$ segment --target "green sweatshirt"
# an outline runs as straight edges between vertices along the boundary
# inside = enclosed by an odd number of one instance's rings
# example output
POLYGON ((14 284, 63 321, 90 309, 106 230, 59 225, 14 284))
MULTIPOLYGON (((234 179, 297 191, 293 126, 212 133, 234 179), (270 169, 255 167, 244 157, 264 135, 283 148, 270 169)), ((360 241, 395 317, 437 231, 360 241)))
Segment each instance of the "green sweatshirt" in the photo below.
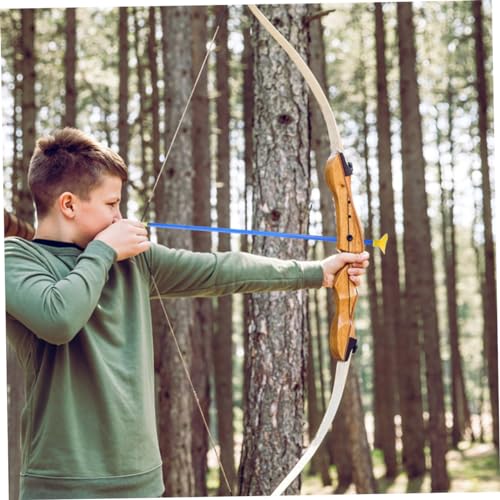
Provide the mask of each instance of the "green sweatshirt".
POLYGON ((26 403, 22 413, 22 463, 20 485, 20 499, 131 497, 158 497, 163 493, 162 469, 156 429, 153 350, 150 299, 154 294, 148 264, 154 275, 163 297, 224 295, 229 293, 295 289, 321 286, 323 273, 318 262, 283 261, 240 253, 195 253, 156 245, 141 255, 117 263, 114 249, 99 241, 93 241, 83 250, 73 245, 54 246, 46 242, 33 243, 17 238, 6 238, 5 243, 5 261, 7 336, 15 350, 25 373, 26 403))

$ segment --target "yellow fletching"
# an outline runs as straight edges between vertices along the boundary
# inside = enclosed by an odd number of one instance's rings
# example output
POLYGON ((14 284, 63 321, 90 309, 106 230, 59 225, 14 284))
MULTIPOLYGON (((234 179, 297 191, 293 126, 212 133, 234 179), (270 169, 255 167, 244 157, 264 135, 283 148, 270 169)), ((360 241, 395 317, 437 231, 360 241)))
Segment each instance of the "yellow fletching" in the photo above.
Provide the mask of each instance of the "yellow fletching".
POLYGON ((381 250, 384 255, 385 253, 386 247, 388 239, 388 234, 386 233, 379 239, 377 239, 373 240, 373 247, 377 247, 381 250))

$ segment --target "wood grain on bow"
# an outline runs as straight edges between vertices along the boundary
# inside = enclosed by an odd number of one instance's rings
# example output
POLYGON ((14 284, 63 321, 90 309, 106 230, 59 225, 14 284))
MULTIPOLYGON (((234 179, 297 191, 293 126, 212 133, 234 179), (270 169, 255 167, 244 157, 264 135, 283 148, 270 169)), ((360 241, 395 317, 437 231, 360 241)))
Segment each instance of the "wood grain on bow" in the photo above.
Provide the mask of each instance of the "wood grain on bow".
MULTIPOLYGON (((364 239, 362 226, 354 206, 351 189, 351 180, 352 168, 351 164, 346 162, 344 155, 340 152, 330 157, 324 169, 325 179, 332 194, 335 205, 337 232, 337 249, 341 252, 348 252, 359 253, 364 251, 364 239)), ((354 311, 358 296, 356 287, 349 278, 347 264, 336 274, 333 285, 333 292, 335 304, 335 316, 330 327, 329 344, 331 354, 334 359, 340 361, 346 361, 351 353, 356 349, 356 340, 354 322, 354 311)))

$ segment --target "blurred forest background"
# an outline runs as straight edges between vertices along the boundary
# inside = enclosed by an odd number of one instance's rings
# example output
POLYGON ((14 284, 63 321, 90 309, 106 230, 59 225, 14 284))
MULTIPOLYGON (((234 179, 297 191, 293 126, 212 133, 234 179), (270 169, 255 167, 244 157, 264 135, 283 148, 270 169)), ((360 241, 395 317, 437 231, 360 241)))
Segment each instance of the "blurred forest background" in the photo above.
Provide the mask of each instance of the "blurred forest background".
MULTIPOLYGON (((385 257, 376 250, 358 302, 355 321, 360 346, 353 359, 343 400, 331 432, 291 493, 462 491, 498 491, 498 372, 494 229, 491 0, 444 2, 273 5, 261 9, 307 60, 330 99, 345 145, 347 159, 354 164, 353 196, 368 238, 387 232, 390 239, 385 257)), ((63 126, 76 126, 118 151, 129 165, 130 181, 123 193, 122 215, 139 220, 149 198, 146 220, 279 231, 335 234, 334 209, 321 172, 330 152, 324 121, 300 74, 283 51, 260 26, 245 6, 29 9, 1 9, 2 125, 5 229, 9 235, 35 224, 33 206, 25 176, 37 137, 63 126), (154 195, 152 189, 196 79, 196 88, 154 195), (213 47, 208 43, 218 27, 213 47)), ((331 297, 320 291, 168 301, 168 311, 223 467, 218 463, 161 311, 153 306, 155 323, 158 420, 167 497, 215 494, 267 495, 287 473, 314 434, 328 402, 334 370, 328 351, 328 328, 333 314, 331 297)), ((151 236, 166 245, 204 251, 242 250, 285 258, 314 259, 336 251, 332 244, 157 230, 151 236)), ((11 498, 17 498, 19 414, 23 405, 22 373, 12 352, 8 350, 9 464, 11 498)))

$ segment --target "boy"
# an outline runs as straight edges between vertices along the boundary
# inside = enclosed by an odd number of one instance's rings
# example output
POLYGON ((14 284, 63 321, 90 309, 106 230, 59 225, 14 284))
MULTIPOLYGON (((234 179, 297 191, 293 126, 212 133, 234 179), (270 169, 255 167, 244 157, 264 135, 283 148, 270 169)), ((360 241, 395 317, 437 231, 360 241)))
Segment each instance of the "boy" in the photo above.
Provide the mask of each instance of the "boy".
POLYGON ((150 271, 154 276, 162 296, 206 296, 240 292, 291 290, 308 287, 331 286, 335 273, 347 263, 351 264, 351 279, 357 286, 368 264, 368 254, 339 254, 318 262, 285 261, 239 253, 195 253, 152 244, 142 223, 121 219, 119 207, 122 182, 127 180, 127 168, 119 156, 76 129, 66 128, 39 140, 30 164, 28 178, 37 212, 38 225, 33 242, 15 238, 5 239, 5 258, 7 333, 25 372, 26 404, 22 414, 22 467, 20 485, 20 499, 46 498, 159 497, 163 491, 161 460, 156 434, 153 347, 149 296, 154 295, 150 271))

